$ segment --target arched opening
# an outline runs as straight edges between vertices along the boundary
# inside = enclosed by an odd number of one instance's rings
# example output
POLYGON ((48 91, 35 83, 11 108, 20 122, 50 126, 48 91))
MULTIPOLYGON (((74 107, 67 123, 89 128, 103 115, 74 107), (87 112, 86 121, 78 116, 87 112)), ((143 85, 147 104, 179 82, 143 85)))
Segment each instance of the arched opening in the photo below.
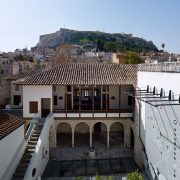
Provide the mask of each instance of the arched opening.
POLYGON ((134 133, 131 127, 131 147, 134 148, 134 143, 135 145, 134 141, 135 141, 134 137, 134 133))
POLYGON ((120 145, 124 146, 124 126, 123 124, 119 122, 116 122, 112 124, 110 128, 110 147, 118 145, 120 145))
POLYGON ((71 127, 68 123, 64 122, 60 123, 57 127, 57 145, 60 146, 72 146, 72 131, 71 127))
POLYGON ((74 131, 75 135, 75 147, 85 146, 89 147, 89 141, 90 133, 90 129, 88 125, 89 124, 83 123, 85 122, 81 122, 77 124, 75 128, 75 133, 74 131))
POLYGON ((93 148, 94 146, 96 150, 96 147, 102 147, 100 146, 107 147, 107 128, 106 124, 105 124, 101 122, 98 122, 94 124, 92 131, 92 142, 93 148))

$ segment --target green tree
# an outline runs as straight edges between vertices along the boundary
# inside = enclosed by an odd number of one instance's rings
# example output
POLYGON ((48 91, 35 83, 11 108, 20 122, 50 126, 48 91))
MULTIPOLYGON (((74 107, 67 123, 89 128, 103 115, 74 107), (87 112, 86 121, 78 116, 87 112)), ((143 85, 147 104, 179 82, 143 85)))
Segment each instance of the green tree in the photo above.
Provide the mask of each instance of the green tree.
POLYGON ((111 41, 107 42, 105 42, 104 46, 104 50, 107 52, 116 52, 117 50, 117 48, 116 43, 115 43, 111 41))
POLYGON ((123 62, 126 64, 139 64, 144 63, 144 60, 140 57, 138 53, 130 51, 126 51, 128 52, 125 52, 123 58, 123 62))
POLYGON ((128 174, 127 179, 128 180, 142 180, 142 175, 137 171, 139 170, 137 170, 133 172, 128 174))
POLYGON ((161 46, 163 48, 163 52, 164 52, 165 44, 163 42, 161 46))

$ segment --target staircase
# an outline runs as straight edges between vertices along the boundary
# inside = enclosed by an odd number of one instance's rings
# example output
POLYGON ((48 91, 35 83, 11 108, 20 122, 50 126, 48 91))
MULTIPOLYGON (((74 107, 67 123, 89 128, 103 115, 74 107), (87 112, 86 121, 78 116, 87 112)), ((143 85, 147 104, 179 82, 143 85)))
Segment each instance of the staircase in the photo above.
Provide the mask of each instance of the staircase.
POLYGON ((15 180, 20 180, 20 179, 22 180, 24 177, 29 164, 34 151, 35 151, 36 146, 40 135, 43 127, 43 124, 37 123, 33 129, 33 132, 27 144, 27 146, 24 153, 18 166, 16 170, 12 179, 15 180))

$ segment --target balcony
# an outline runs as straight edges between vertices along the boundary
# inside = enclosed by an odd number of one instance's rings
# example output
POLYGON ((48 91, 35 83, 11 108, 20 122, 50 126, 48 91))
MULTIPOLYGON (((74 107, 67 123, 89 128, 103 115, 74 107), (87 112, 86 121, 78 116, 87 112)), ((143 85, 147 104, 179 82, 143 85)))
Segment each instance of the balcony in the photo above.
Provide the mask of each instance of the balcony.
POLYGON ((117 109, 99 110, 64 110, 54 109, 53 111, 54 117, 59 118, 99 118, 97 117, 106 118, 123 118, 131 118, 133 117, 133 113, 132 109, 117 109))

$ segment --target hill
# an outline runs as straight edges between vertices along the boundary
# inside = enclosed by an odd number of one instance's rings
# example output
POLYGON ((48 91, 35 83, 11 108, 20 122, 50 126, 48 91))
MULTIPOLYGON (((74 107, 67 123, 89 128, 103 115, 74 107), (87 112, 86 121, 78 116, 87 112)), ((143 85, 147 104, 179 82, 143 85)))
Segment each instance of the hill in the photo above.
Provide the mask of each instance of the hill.
POLYGON ((117 33, 112 34, 98 31, 80 31, 61 28, 60 30, 54 33, 43 35, 41 35, 38 43, 36 47, 43 47, 54 48, 58 46, 58 45, 65 44, 82 45, 85 47, 89 46, 94 47, 96 47, 99 51, 103 50, 107 52, 114 52, 118 51, 129 50, 138 52, 147 51, 158 51, 157 47, 154 45, 152 41, 146 41, 145 39, 137 37, 133 37, 133 34, 117 33))

